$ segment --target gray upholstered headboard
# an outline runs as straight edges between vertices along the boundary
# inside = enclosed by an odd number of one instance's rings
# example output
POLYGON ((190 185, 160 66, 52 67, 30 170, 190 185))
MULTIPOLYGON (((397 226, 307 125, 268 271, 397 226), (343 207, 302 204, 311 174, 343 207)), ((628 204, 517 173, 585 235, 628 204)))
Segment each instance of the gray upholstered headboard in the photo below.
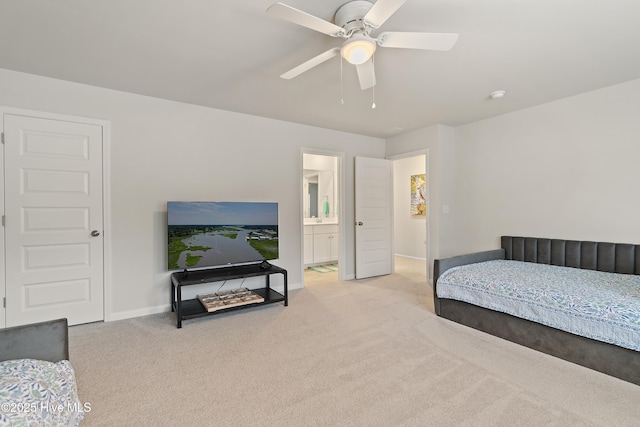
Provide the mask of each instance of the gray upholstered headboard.
POLYGON ((501 236, 501 245, 505 252, 505 259, 563 266, 608 272, 640 275, 640 245, 600 242, 580 241, 540 238, 501 236))

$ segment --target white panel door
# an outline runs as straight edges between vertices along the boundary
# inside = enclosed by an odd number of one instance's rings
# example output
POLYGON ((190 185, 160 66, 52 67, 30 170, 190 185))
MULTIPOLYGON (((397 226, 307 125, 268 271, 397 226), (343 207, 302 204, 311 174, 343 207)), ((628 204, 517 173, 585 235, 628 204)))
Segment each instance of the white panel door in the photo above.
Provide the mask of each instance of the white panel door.
POLYGON ((5 167, 6 327, 64 317, 72 324, 103 320, 103 241, 102 126, 6 114, 4 118, 5 146, 5 167))
POLYGON ((392 273, 392 162, 384 159, 379 159, 355 157, 355 210, 356 258, 355 262, 357 279, 388 274, 392 273))

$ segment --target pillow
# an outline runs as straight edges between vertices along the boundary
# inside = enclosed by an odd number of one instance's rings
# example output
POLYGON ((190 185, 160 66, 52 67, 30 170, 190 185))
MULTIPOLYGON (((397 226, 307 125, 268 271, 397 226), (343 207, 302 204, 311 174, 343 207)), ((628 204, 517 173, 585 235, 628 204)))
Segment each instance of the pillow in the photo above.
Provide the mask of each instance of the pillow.
POLYGON ((0 362, 0 425, 73 426, 77 426, 84 417, 84 408, 78 397, 74 372, 69 361, 65 360, 56 363, 31 359, 19 359, 0 362))

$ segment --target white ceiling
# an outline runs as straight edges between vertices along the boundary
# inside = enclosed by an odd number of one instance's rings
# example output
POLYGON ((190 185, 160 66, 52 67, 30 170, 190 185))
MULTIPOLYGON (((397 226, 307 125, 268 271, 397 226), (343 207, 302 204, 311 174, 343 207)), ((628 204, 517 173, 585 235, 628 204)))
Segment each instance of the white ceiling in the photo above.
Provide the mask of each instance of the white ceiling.
MULTIPOLYGON (((455 126, 618 83, 640 78, 640 0, 409 0, 381 27, 380 31, 454 32, 460 35, 457 45, 449 52, 380 48, 375 56, 376 78, 375 97, 376 109, 371 109, 373 90, 360 91, 354 67, 345 62, 341 94, 340 59, 335 58, 291 80, 279 79, 279 75, 342 41, 267 15, 265 11, 275 0, 0 0, 0 68, 8 69, 151 96, 366 135, 385 137, 438 123, 455 126), (489 93, 500 88, 508 92, 502 100, 490 100, 489 93)), ((283 0, 289 5, 332 22, 334 11, 347 0, 283 0)))

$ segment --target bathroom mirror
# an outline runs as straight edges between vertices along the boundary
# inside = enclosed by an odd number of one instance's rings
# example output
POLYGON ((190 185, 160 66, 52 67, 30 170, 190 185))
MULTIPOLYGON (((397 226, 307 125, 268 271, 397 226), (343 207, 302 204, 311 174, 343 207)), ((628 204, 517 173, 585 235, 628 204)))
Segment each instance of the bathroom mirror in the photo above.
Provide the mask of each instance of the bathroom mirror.
POLYGON ((318 217, 318 186, 317 182, 315 183, 309 182, 308 187, 309 206, 308 211, 308 217, 318 217))
POLYGON ((336 157, 305 154, 303 160, 303 190, 304 204, 303 215, 305 219, 310 219, 314 218, 318 220, 317 222, 332 221, 337 221, 337 182, 336 178, 337 174, 337 161, 336 157))

